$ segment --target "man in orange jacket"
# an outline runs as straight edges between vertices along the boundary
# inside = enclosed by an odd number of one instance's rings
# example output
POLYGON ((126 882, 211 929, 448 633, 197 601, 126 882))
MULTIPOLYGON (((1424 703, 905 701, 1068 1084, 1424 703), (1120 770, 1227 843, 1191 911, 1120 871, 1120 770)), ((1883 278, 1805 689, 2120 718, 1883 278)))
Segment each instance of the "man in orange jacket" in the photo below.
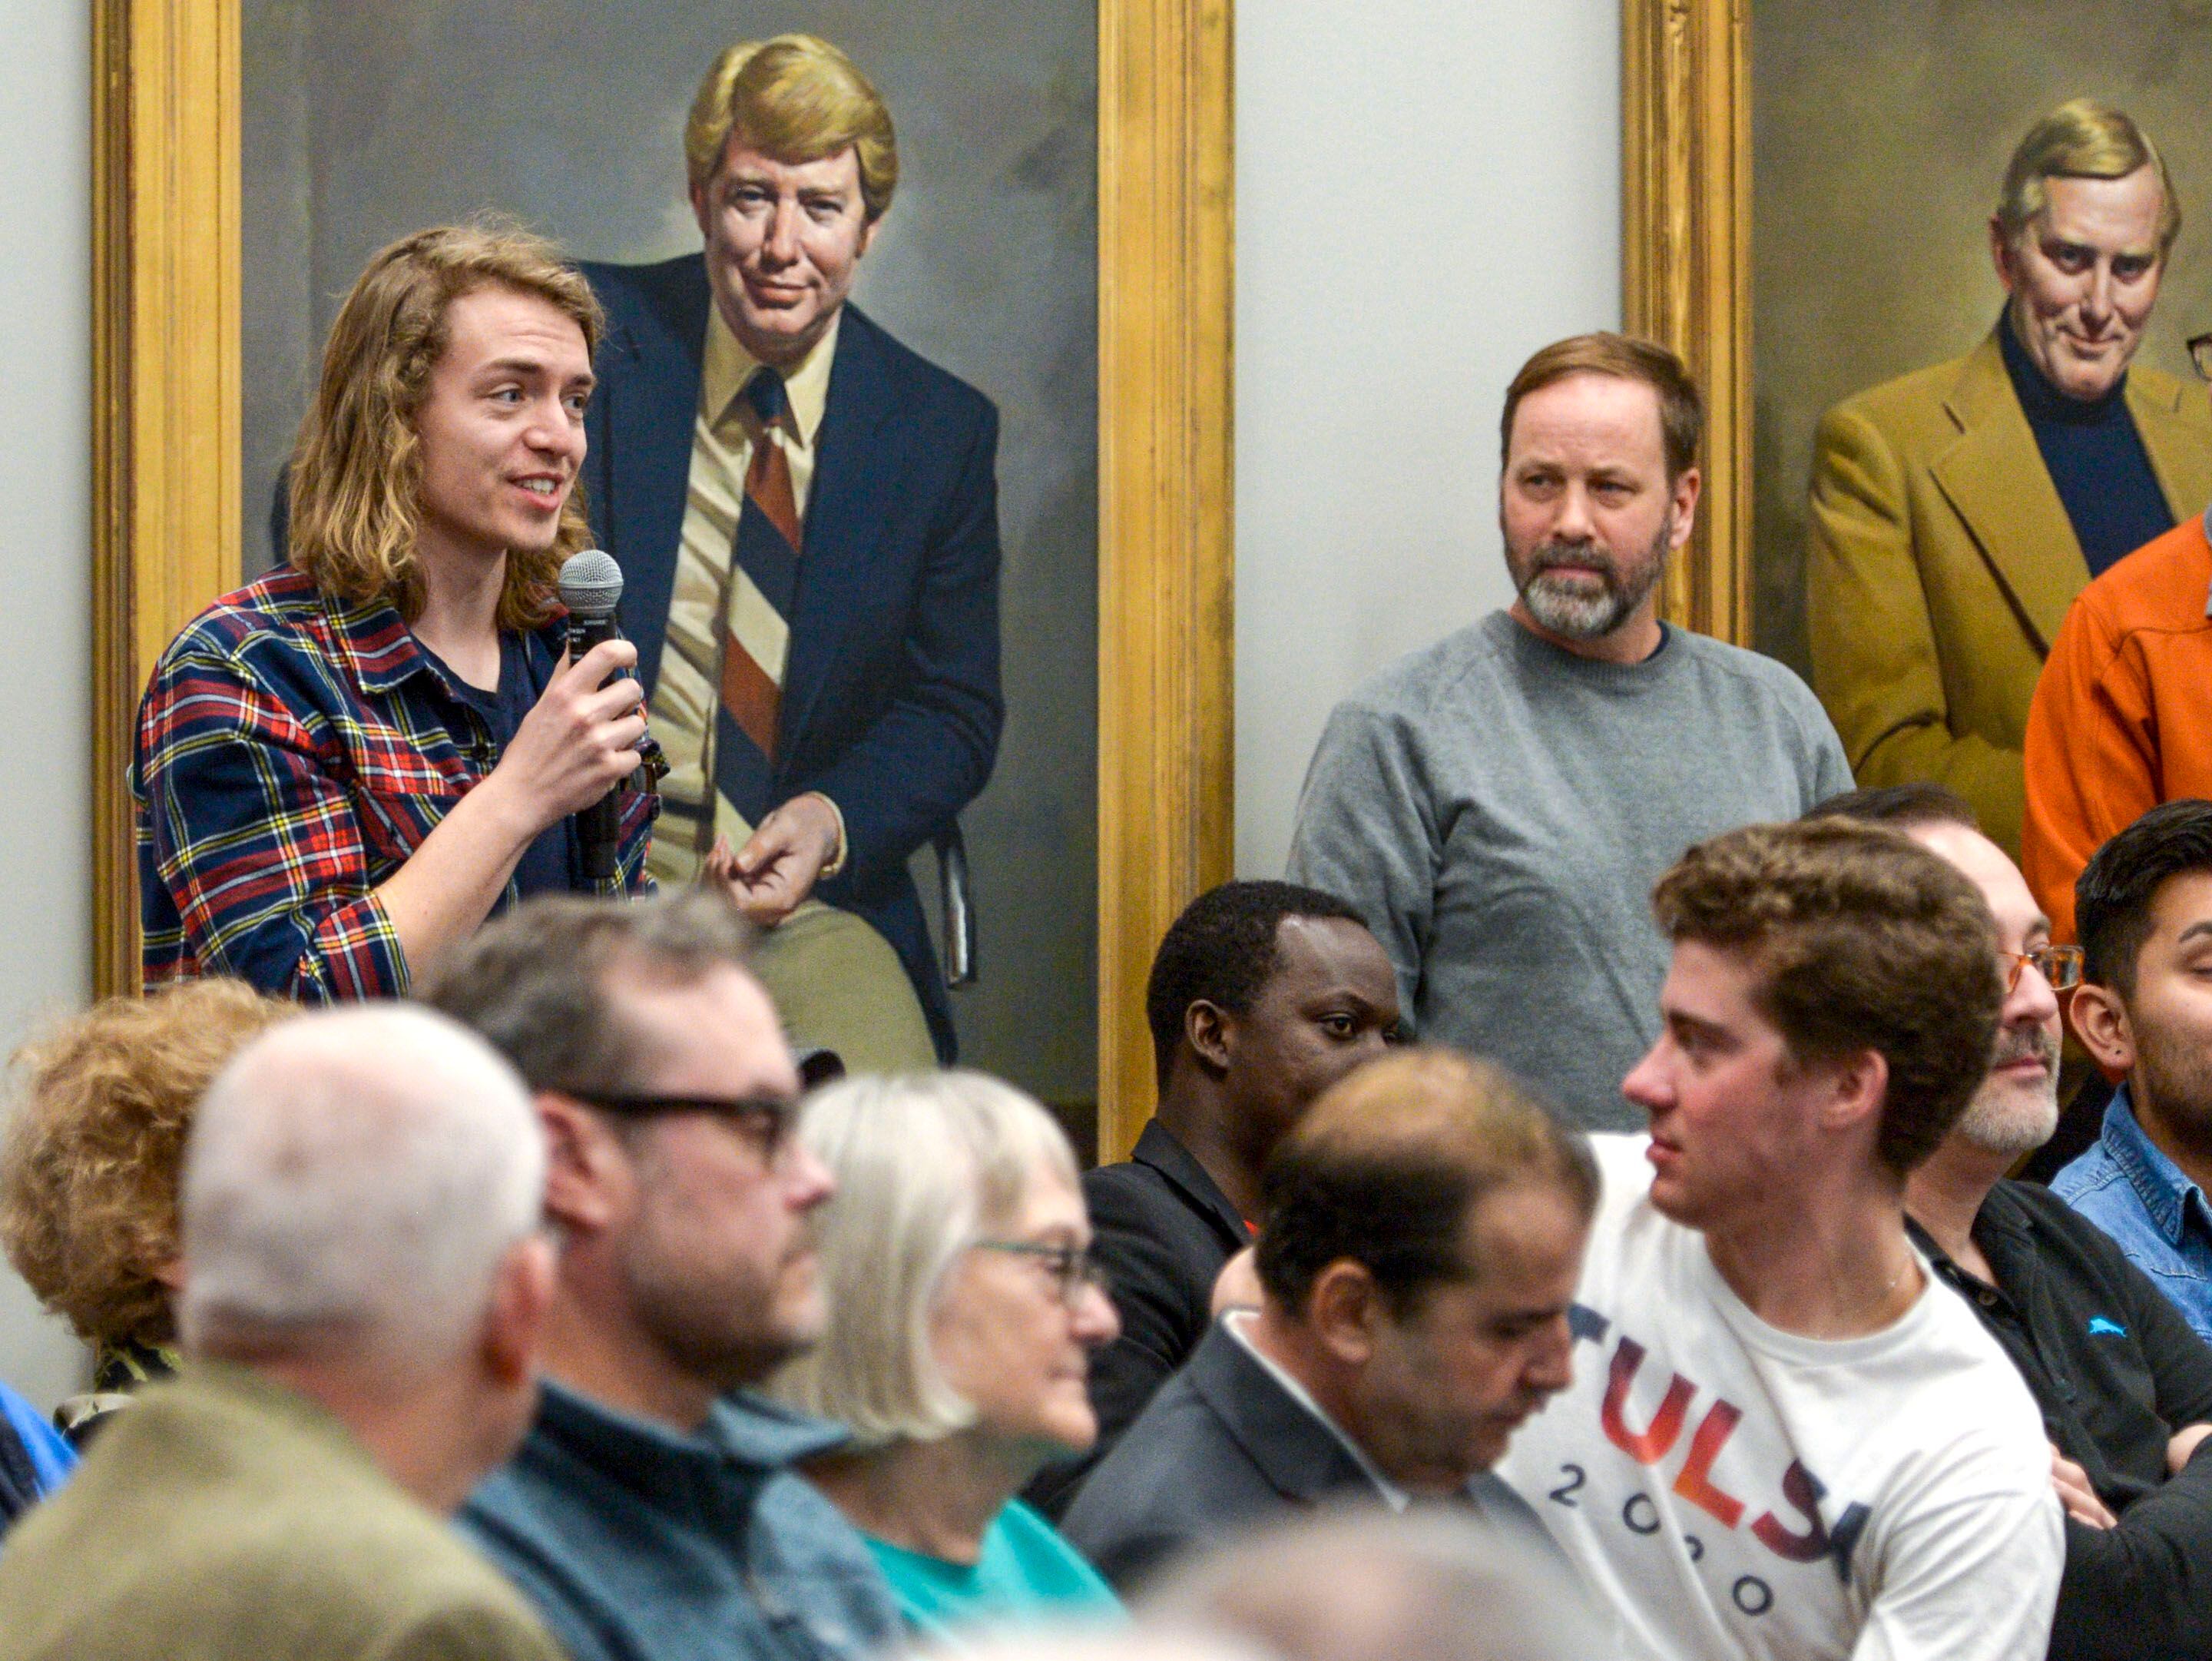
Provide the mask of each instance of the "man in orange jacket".
MULTIPOLYGON (((2067 615, 2034 693, 2026 733, 2023 870, 2059 941, 2073 941, 2075 880, 2099 846, 2162 801, 2212 794, 2212 540, 2208 540, 2208 516, 2189 518, 2116 564, 2087 587, 2067 615)), ((2212 336, 2191 343, 2202 370, 2212 367, 2212 336)))

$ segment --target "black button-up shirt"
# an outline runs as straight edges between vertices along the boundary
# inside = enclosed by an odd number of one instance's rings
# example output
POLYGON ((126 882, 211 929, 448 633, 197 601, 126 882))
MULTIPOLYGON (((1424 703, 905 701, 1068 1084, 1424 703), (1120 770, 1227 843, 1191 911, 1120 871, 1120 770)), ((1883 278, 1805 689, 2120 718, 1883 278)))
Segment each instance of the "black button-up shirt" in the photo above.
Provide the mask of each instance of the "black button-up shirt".
POLYGON ((2039 1185, 2002 1180, 1986 1196, 1972 1231, 1996 1280, 1987 1284, 1949 1259, 1916 1223, 1911 1232, 1941 1279, 1964 1296, 2021 1373, 2041 1410, 2051 1441, 2082 1469, 2120 1523, 2107 1530, 2067 1520, 2066 1564, 2050 1648, 2052 1658, 2169 1658, 2212 1655, 2212 1451, 2201 1451, 2179 1476, 2167 1477, 2165 1448, 2174 1430, 2212 1420, 2212 1350, 2111 1238, 2039 1185))

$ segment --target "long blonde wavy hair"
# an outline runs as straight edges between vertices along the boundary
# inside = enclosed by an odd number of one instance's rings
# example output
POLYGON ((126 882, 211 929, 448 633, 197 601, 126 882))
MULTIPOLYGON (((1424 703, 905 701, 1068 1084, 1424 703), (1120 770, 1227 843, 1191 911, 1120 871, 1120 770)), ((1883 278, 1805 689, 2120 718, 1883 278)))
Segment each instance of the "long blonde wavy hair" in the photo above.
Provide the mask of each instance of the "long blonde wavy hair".
MULTIPOLYGON (((594 356, 603 331, 604 313, 585 280, 550 241, 507 222, 489 221, 420 230, 386 246, 372 259, 341 307, 326 344, 319 386, 302 422, 289 472, 289 561, 325 591, 360 604, 387 599, 412 623, 426 600, 418 552, 422 462, 416 421, 433 370, 448 345, 448 313, 453 301, 482 287, 496 284, 543 298, 577 324, 594 356)), ((550 615, 557 569, 568 555, 592 545, 580 479, 566 503, 554 543, 548 550, 510 551, 496 618, 501 629, 534 628, 550 615)))

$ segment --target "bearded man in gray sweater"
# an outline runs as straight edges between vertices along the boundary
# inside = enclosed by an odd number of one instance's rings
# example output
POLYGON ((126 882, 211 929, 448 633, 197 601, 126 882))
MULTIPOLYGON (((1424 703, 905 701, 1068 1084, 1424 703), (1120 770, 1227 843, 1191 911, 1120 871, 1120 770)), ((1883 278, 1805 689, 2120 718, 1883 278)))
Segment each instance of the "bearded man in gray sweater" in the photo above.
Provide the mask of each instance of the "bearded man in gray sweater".
POLYGON ((1656 1038, 1668 949, 1648 909, 1651 885, 1690 844, 1746 823, 1790 820, 1852 781, 1838 736, 1810 689, 1780 663, 1659 621, 1659 577, 1692 532, 1699 492, 1700 398, 1678 357, 1649 342, 1601 332, 1557 342, 1528 360, 1507 391, 1499 515, 1516 602, 1389 666, 1334 710, 1308 772, 1297 815, 1289 876, 1352 902, 1393 959, 1402 1003, 1420 1037, 1495 1058, 1540 1089, 1586 1129, 1640 1129, 1644 1117, 1620 1095, 1621 1080, 1656 1038))

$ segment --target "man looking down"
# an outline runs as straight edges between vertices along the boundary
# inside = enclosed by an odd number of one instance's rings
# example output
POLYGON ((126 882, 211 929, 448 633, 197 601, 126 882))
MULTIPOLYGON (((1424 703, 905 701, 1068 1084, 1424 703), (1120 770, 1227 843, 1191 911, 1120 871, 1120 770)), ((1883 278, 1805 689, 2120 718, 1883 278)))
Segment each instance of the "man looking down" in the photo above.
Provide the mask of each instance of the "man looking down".
POLYGON ((1517 1426, 1568 1381, 1568 1311, 1595 1194, 1585 1147, 1498 1068, 1443 1050, 1396 1054, 1360 1069, 1328 1091, 1277 1149, 1264 1176, 1257 1259, 1261 1307, 1227 1312, 1085 1482, 1065 1521, 1066 1535, 1123 1590, 1167 1560, 1240 1527, 1328 1500, 1405 1509, 1416 1498, 1463 1505, 1510 1535, 1534 1536, 1526 1507, 1488 1473, 1517 1426))

